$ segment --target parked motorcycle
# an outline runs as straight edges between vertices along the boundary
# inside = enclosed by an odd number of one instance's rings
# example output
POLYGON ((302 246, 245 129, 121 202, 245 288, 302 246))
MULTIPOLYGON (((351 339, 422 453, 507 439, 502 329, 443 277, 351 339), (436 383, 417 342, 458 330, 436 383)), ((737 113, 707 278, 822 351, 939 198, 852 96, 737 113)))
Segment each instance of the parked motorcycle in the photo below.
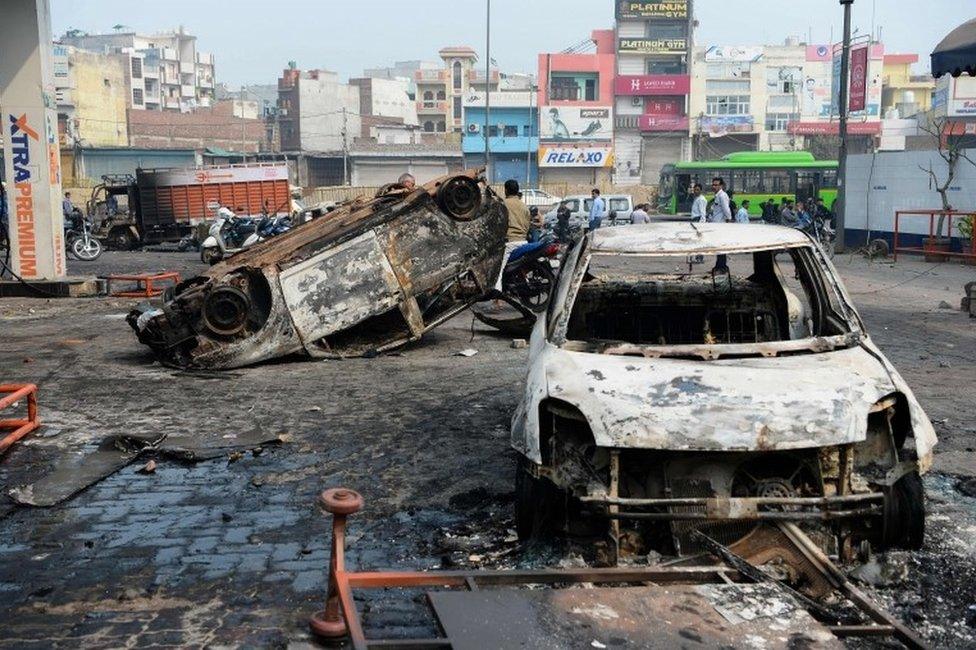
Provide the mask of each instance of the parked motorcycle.
POLYGON ((561 249, 560 245, 551 236, 544 236, 540 241, 525 244, 514 250, 510 256, 503 272, 502 281, 503 293, 516 300, 532 312, 537 313, 544 311, 548 305, 555 280, 553 269, 561 249))
POLYGON ((261 241, 265 240, 284 233, 291 229, 291 219, 287 216, 276 216, 264 215, 259 221, 254 232, 249 235, 242 244, 242 249, 246 249, 261 241))
POLYGON ((76 208, 66 222, 65 231, 65 241, 66 251, 80 261, 93 261, 99 258, 103 250, 102 244, 93 234, 93 223, 84 216, 79 209, 76 208))
POLYGON ((246 217, 238 217, 228 210, 219 210, 206 238, 203 242, 200 249, 202 261, 210 265, 214 265, 223 259, 243 250, 245 241, 256 231, 257 223, 253 219, 246 217))

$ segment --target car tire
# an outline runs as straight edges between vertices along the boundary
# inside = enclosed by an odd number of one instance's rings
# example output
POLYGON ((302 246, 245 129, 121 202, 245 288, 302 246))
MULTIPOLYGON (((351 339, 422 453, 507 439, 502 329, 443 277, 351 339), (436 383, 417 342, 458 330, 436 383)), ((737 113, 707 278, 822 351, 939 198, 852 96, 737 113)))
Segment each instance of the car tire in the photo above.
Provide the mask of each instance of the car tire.
POLYGON ((883 544, 884 548, 899 548, 909 550, 919 550, 924 542, 925 519, 924 486, 920 475, 916 470, 903 476, 889 488, 885 500, 883 544))

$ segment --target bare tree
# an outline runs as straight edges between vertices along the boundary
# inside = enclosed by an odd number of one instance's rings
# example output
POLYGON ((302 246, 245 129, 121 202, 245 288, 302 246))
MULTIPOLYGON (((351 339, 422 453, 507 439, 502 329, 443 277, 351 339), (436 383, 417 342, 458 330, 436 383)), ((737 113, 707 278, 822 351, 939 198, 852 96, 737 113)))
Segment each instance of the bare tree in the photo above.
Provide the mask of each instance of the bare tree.
MULTIPOLYGON (((954 123, 943 117, 936 117, 928 124, 919 124, 919 129, 933 136, 937 142, 937 152, 947 165, 947 171, 944 181, 940 180, 930 161, 928 168, 919 165, 920 169, 928 174, 935 189, 939 193, 944 211, 950 211, 952 207, 948 199, 947 192, 955 177, 959 160, 963 159, 976 166, 976 162, 963 151, 963 139, 954 136, 954 123)), ((945 215, 941 214, 938 220, 937 237, 942 237, 945 215)))

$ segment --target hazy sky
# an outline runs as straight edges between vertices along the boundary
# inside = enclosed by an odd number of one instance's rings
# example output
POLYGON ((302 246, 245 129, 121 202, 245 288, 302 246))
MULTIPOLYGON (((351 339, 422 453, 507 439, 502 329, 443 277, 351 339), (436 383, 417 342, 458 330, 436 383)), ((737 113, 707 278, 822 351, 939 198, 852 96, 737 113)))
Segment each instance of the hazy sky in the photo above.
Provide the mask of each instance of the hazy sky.
MULTIPOLYGON (((91 32, 109 32, 116 23, 144 32, 171 29, 181 24, 198 38, 198 49, 215 53, 217 80, 236 87, 243 83, 273 83, 289 60, 296 60, 300 68, 323 68, 338 71, 342 77, 359 76, 364 67, 377 67, 399 60, 421 59, 436 60, 439 47, 451 44, 469 44, 483 55, 485 42, 485 0, 216 0, 164 0, 153 2, 126 0, 51 0, 55 36, 72 27, 91 32)), ((613 0, 492 0, 492 56, 505 71, 534 72, 538 52, 558 52, 585 39, 592 29, 613 26, 613 0)), ((695 12, 699 22, 696 44, 764 44, 780 42, 789 34, 820 43, 841 35, 842 9, 836 0, 695 0, 695 12)), ((919 74, 928 70, 928 54, 945 34, 976 12, 971 0, 855 0, 853 25, 863 33, 871 32, 873 15, 888 51, 920 53, 919 74), (958 13, 969 4, 969 14, 958 13)))

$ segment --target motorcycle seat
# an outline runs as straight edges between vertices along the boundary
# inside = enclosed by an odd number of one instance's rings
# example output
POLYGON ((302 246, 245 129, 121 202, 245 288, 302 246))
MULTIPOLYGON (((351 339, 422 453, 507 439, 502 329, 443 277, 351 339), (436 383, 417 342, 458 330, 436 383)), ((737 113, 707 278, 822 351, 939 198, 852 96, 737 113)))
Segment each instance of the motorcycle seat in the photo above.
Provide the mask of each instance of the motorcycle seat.
POLYGON ((536 242, 532 242, 524 244, 514 250, 508 258, 508 262, 510 263, 541 249, 547 245, 547 242, 541 241, 536 242))

